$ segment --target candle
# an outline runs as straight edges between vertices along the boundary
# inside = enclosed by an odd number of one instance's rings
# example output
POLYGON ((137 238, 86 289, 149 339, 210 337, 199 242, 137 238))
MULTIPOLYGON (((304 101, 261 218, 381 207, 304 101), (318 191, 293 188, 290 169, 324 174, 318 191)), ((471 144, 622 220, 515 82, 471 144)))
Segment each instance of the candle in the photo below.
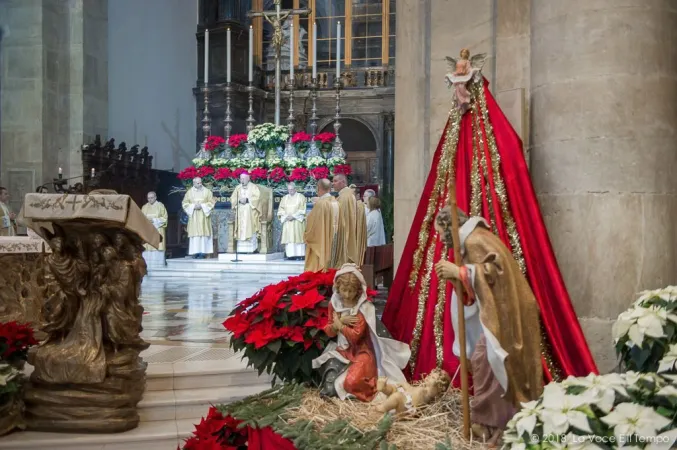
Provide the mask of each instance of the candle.
POLYGON ((290 39, 289 37, 290 43, 290 78, 293 83, 294 77, 294 46, 295 48, 294 41, 294 26, 292 22, 290 25, 290 39))
POLYGON ((227 82, 230 83, 231 81, 231 30, 229 27, 227 30, 227 82))
POLYGON ((254 40, 253 33, 253 26, 250 25, 249 30, 249 65, 248 80, 250 83, 253 82, 253 38, 254 40))
POLYGON ((91 177, 93 178, 95 175, 95 168, 91 168, 91 177))
POLYGON ((205 45, 204 52, 204 83, 205 87, 208 83, 209 67, 209 30, 207 29, 205 30, 204 47, 205 45))
POLYGON ((58 174, 61 175, 62 175, 62 169, 60 166, 58 169, 58 174))
POLYGON ((313 46, 313 52, 312 59, 313 63, 312 70, 312 77, 313 79, 317 79, 317 25, 315 21, 313 24, 313 34, 312 38, 313 46))
POLYGON ((340 83, 341 69, 341 25, 339 20, 337 23, 337 27, 336 60, 336 83, 340 83))

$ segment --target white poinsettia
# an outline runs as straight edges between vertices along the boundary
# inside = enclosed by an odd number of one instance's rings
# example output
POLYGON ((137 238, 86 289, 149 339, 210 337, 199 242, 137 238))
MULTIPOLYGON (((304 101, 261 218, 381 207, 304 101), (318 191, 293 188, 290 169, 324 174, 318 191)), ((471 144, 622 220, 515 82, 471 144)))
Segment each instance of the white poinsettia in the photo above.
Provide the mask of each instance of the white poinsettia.
POLYGON ((673 314, 668 314, 666 309, 661 307, 653 306, 647 308, 640 306, 620 314, 612 329, 613 339, 617 342, 627 334, 629 338, 628 344, 641 347, 644 341, 645 336, 649 336, 653 338, 658 339, 665 337, 663 327, 667 322, 667 320, 671 320, 677 323, 677 316, 673 314))
POLYGON ((556 383, 550 383, 544 388, 542 405, 544 410, 540 413, 545 435, 552 434, 560 435, 566 433, 572 426, 580 430, 592 433, 589 425, 587 415, 578 409, 587 406, 595 398, 585 394, 579 395, 567 395, 565 389, 560 385, 556 383))
POLYGON ((610 414, 600 419, 605 423, 611 427, 618 442, 625 442, 631 437, 635 435, 642 437, 649 437, 656 436, 657 432, 671 423, 671 421, 658 413, 652 408, 633 403, 620 403, 610 414))
POLYGON ((344 158, 338 157, 332 157, 327 159, 327 165, 333 168, 334 166, 338 165, 342 165, 346 164, 346 160, 344 158))
POLYGON ((625 387, 626 383, 622 376, 613 373, 601 376, 592 373, 587 376, 578 378, 571 376, 562 383, 565 386, 576 386, 585 388, 587 396, 595 397, 593 403, 604 412, 607 413, 613 408, 616 392, 626 397, 629 396, 625 387))
POLYGON ((659 363, 658 373, 669 372, 676 368, 677 364, 677 344, 671 344, 667 353, 663 357, 663 358, 659 363))
POLYGON ((601 447, 595 444, 592 440, 592 436, 582 436, 569 433, 563 439, 562 443, 566 449, 573 450, 599 450, 601 447))
POLYGON ((306 167, 311 168, 319 167, 320 166, 324 166, 327 164, 327 160, 323 157, 319 156, 313 156, 315 157, 310 157, 306 159, 306 167))
POLYGON ((664 450, 669 448, 674 449, 677 442, 677 428, 666 432, 659 435, 648 444, 645 448, 645 450, 664 450))
POLYGON ((677 387, 676 387, 672 385, 668 385, 663 387, 656 393, 656 396, 663 397, 677 398, 677 387))
POLYGON ((1 361, 0 366, 0 386, 5 386, 11 381, 18 377, 20 373, 15 367, 1 361))
POLYGON ((640 296, 635 303, 636 306, 642 305, 645 302, 653 298, 657 297, 661 299, 669 302, 673 302, 677 300, 677 286, 668 286, 661 289, 651 290, 647 290, 639 293, 640 296))
POLYGON ((663 378, 654 373, 641 373, 633 371, 629 371, 621 375, 626 381, 627 389, 632 391, 645 390, 639 382, 650 383, 656 385, 661 385, 664 383, 663 378))
POLYGON ((515 414, 512 420, 517 431, 517 435, 521 436, 525 433, 531 435, 536 425, 543 407, 538 401, 529 401, 531 402, 522 403, 522 408, 519 412, 515 414))

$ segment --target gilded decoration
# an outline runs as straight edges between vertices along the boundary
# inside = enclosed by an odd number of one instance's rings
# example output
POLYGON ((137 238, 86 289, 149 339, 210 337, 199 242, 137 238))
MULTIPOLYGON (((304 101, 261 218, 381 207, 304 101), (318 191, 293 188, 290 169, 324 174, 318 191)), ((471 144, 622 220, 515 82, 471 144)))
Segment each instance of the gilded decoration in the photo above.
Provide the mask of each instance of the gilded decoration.
POLYGON ((20 323, 30 323, 35 330, 39 330, 42 322, 41 309, 45 293, 45 286, 43 273, 45 258, 44 254, 35 252, 17 253, 10 253, 0 252, 0 296, 0 322, 7 322, 16 321, 20 323))

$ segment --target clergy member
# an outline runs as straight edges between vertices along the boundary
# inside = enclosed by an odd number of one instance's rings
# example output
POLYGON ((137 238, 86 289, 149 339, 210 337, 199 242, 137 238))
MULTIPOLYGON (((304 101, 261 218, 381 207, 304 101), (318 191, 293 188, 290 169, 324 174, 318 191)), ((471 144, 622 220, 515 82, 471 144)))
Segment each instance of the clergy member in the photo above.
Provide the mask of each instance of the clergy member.
MULTIPOLYGON (((464 299, 466 324, 467 351, 473 378, 474 395, 471 407, 472 432, 480 439, 496 446, 508 422, 523 403, 538 399, 543 389, 543 377, 540 348, 541 339, 539 331, 539 308, 533 293, 511 252, 496 235, 491 232, 488 224, 480 217, 466 218, 460 211, 459 218, 462 226, 459 231, 461 251, 463 258, 461 267, 449 261, 441 261, 434 267, 439 278, 450 280, 460 280, 467 295, 464 299)), ((451 234, 451 210, 447 207, 440 212, 436 219, 435 227, 449 249, 453 244, 451 234)), ((454 336, 458 336, 457 315, 457 298, 454 292, 451 307, 454 336)), ((454 352, 458 355, 458 341, 453 344, 454 352)))
POLYGON ((360 216, 365 219, 360 224, 358 229, 357 201, 355 195, 355 191, 348 186, 345 174, 336 174, 333 178, 333 189, 338 192, 339 214, 339 222, 337 238, 337 247, 336 251, 337 259, 336 263, 340 268, 343 264, 350 263, 361 265, 364 256, 360 254, 361 244, 363 239, 366 246, 366 219, 363 206, 360 210, 360 216), (364 235, 362 236, 358 235, 361 231, 364 235))
POLYGON ((365 213, 368 214, 369 210, 369 198, 374 197, 375 197, 376 193, 373 189, 366 189, 363 194, 363 200, 365 207, 365 213))
POLYGON ((356 222, 357 248, 357 254, 358 260, 356 264, 361 267, 363 265, 366 252, 368 238, 367 225, 367 219, 366 214, 361 214, 361 211, 368 211, 368 207, 360 199, 359 190, 353 185, 351 185, 356 194, 356 204, 357 218, 356 222))
POLYGON ((368 213, 366 218, 367 222, 367 246, 370 247, 381 246, 386 244, 386 240, 383 220, 380 208, 380 201, 376 196, 368 197, 369 204, 368 213))
POLYGON ((161 241, 157 249, 148 244, 144 244, 144 249, 143 256, 146 262, 148 268, 159 267, 164 267, 165 263, 166 237, 166 231, 168 216, 166 209, 162 203, 157 200, 157 195, 153 190, 147 193, 147 203, 142 208, 142 212, 155 227, 162 237, 161 241))
POLYGON ((297 192, 295 184, 291 182, 287 184, 288 194, 282 197, 277 214, 279 219, 282 224, 282 231, 281 242, 285 247, 286 257, 292 259, 302 259, 305 254, 304 233, 306 225, 306 207, 307 201, 305 195, 297 192))
POLYGON ((202 259, 207 254, 213 253, 213 248, 212 227, 210 215, 215 206, 215 202, 211 190, 203 187, 201 178, 197 177, 193 179, 193 186, 188 190, 183 199, 182 206, 188 217, 187 231, 189 239, 189 255, 193 255, 197 259, 202 259))
POLYGON ((253 253, 257 251, 258 247, 258 239, 260 231, 261 204, 259 187, 250 182, 250 176, 246 173, 240 174, 240 183, 236 188, 231 196, 230 200, 236 215, 234 228, 235 244, 239 253, 253 253))
POLYGON ((327 179, 320 179, 317 184, 317 199, 307 217, 307 224, 304 235, 304 239, 306 246, 305 262, 304 271, 318 271, 330 268, 338 268, 335 262, 336 257, 335 253, 339 214, 338 202, 331 194, 331 182, 327 179))
POLYGON ((16 236, 15 222, 16 216, 11 210, 9 204, 9 192, 5 187, 0 187, 0 236, 16 236))

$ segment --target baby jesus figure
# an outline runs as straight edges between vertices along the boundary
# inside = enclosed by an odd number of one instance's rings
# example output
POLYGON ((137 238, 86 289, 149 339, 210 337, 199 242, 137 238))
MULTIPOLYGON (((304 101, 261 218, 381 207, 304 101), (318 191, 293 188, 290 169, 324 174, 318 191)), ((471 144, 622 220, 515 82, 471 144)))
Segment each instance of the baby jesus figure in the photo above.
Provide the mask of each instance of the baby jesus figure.
POLYGON ((379 378, 378 383, 378 390, 389 397, 377 407, 378 412, 386 413, 394 410, 398 413, 413 412, 418 408, 422 406, 430 403, 446 391, 449 386, 451 379, 448 373, 442 369, 436 368, 429 374, 425 378, 419 385, 412 386, 406 382, 393 384, 386 378, 379 378))
POLYGON ((323 384, 329 383, 333 386, 323 386, 322 392, 329 396, 334 393, 342 400, 349 396, 354 397, 363 402, 371 402, 377 393, 377 384, 379 375, 386 376, 397 382, 406 382, 402 370, 408 362, 410 354, 409 347, 405 344, 395 340, 379 336, 376 331, 376 317, 374 305, 367 299, 367 289, 365 280, 355 264, 346 264, 335 274, 334 285, 334 292, 328 308, 329 320, 323 331, 329 336, 337 338, 335 342, 330 342, 323 353, 312 362, 314 370, 324 367, 323 384), (334 375, 327 375, 328 371, 335 371, 334 375))

